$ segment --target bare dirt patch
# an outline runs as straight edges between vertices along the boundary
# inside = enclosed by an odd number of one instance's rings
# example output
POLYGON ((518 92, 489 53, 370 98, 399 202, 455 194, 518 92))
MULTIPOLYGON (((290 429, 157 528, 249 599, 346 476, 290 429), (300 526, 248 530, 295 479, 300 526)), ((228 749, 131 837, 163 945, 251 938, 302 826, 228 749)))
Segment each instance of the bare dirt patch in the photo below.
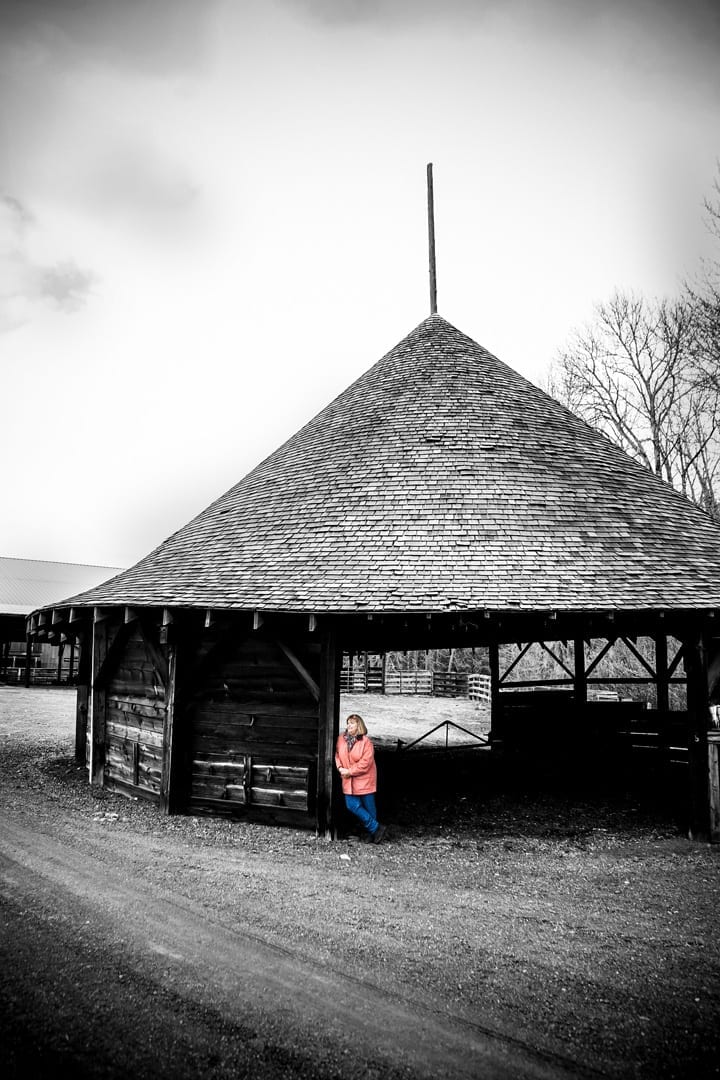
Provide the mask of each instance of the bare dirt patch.
MULTIPOLYGON (((717 931, 720 891, 720 850, 684 840, 657 790, 549 790, 538 782, 507 790, 499 781, 486 750, 459 756, 443 771, 432 753, 408 766, 387 751, 381 764, 383 814, 389 825, 388 842, 367 846, 351 835, 331 844, 303 832, 209 819, 164 818, 154 806, 91 789, 73 761, 73 695, 63 690, 0 689, 0 1070, 8 1077, 322 1077, 489 1077, 592 1076, 654 1078, 720 1076, 720 947, 717 931)), ((342 706, 364 714, 382 746, 440 723, 429 699, 351 699, 342 706)))

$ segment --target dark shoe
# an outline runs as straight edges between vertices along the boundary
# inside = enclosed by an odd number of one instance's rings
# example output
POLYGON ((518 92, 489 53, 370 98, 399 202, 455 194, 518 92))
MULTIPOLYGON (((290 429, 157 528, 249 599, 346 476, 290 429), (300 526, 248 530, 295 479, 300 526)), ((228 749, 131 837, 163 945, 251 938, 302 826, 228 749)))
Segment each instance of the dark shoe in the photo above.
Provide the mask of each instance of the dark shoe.
POLYGON ((386 832, 386 828, 383 824, 378 824, 378 828, 372 836, 372 843, 377 844, 381 842, 386 832))

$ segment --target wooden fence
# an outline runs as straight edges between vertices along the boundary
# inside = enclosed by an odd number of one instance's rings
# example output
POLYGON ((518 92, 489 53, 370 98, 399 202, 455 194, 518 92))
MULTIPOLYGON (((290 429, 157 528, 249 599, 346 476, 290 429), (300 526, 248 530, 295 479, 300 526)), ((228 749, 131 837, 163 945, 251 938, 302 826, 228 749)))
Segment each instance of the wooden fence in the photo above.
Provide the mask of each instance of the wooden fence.
MULTIPOLYGON (((30 669, 30 686, 41 685, 69 685, 68 671, 66 666, 62 670, 60 679, 58 679, 58 665, 51 666, 37 666, 30 669)), ((18 665, 7 668, 0 673, 0 681, 10 685, 23 686, 25 681, 25 668, 18 665)))
POLYGON ((468 698, 479 703, 490 704, 490 675, 449 672, 413 671, 403 672, 385 672, 384 681, 382 670, 370 668, 366 671, 343 669, 341 673, 341 693, 383 693, 387 695, 421 695, 456 698, 468 698))

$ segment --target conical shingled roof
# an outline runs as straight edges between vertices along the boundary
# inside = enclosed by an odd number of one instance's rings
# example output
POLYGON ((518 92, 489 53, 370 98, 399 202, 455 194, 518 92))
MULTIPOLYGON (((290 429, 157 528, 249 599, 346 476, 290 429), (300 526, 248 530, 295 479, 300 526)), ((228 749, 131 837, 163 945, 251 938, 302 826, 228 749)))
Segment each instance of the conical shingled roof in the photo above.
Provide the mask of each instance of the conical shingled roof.
POLYGON ((702 511, 441 317, 434 314, 423 322, 316 417, 224 495, 127 572, 75 599, 82 603, 191 606, 316 612, 497 610, 697 608, 720 606, 720 530, 702 511))

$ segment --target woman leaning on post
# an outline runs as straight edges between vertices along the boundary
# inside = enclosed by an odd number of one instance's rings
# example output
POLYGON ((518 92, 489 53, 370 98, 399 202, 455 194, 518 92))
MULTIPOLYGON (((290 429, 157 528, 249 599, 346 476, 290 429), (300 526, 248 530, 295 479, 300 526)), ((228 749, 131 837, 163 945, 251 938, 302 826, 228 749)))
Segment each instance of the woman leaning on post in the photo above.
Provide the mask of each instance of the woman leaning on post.
POLYGON ((346 731, 337 738, 335 761, 342 780, 342 787, 347 809, 358 818, 374 843, 380 843, 386 831, 386 827, 378 822, 375 798, 377 787, 377 771, 373 744, 367 733, 367 728, 362 718, 356 714, 351 714, 346 720, 346 731))

